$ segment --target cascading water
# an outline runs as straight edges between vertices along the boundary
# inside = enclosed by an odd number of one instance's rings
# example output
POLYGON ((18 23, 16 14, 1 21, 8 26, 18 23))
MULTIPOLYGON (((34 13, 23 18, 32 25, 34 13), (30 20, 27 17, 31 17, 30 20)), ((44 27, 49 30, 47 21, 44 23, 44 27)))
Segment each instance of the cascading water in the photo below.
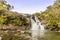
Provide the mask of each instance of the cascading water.
POLYGON ((38 39, 39 34, 42 38, 44 34, 45 33, 41 30, 44 30, 44 26, 40 24, 42 23, 40 22, 39 22, 38 18, 35 16, 34 16, 30 19, 31 21, 31 25, 32 29, 31 27, 32 32, 32 36, 31 40, 38 40, 38 39))
POLYGON ((35 15, 35 18, 36 22, 40 29, 40 30, 44 30, 44 27, 35 15))
POLYGON ((41 23, 35 15, 33 20, 33 18, 31 18, 31 25, 32 29, 30 30, 44 30, 44 26, 42 25, 41 24, 41 23))
POLYGON ((32 29, 30 30, 39 30, 39 26, 37 25, 33 19, 31 19, 31 25, 32 29))

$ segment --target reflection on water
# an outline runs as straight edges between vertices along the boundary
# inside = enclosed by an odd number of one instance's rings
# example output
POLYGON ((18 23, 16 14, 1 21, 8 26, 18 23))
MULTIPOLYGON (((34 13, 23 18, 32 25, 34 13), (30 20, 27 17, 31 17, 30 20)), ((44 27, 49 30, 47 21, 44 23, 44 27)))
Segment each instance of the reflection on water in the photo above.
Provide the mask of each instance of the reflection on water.
POLYGON ((22 32, 13 31, 15 32, 11 31, 10 31, 6 33, 2 31, 0 31, 0 37, 2 37, 2 40, 11 40, 9 39, 14 40, 12 39, 17 40, 60 40, 60 32, 47 31, 43 31, 39 30, 41 31, 36 30, 32 31, 33 30, 29 31, 24 31, 21 33, 22 32))

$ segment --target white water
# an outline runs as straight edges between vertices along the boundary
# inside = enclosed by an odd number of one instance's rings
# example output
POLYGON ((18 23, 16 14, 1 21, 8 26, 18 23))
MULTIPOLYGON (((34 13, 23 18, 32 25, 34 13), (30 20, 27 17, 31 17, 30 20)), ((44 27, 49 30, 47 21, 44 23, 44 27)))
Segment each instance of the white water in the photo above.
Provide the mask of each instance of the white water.
POLYGON ((38 40, 39 35, 41 37, 43 37, 44 34, 43 29, 44 31, 44 27, 45 26, 41 25, 41 23, 36 16, 34 16, 35 20, 31 18, 31 25, 32 29, 31 27, 32 32, 32 36, 31 40, 38 40))
POLYGON ((35 15, 35 22, 31 17, 31 28, 32 26, 31 30, 44 30, 44 26, 42 25, 41 24, 41 23, 35 15))
POLYGON ((31 19, 31 25, 32 29, 30 30, 39 30, 39 26, 35 23, 33 19, 31 19))
POLYGON ((36 30, 32 30, 32 35, 31 40, 38 40, 38 36, 40 36, 39 33, 40 32, 36 30))

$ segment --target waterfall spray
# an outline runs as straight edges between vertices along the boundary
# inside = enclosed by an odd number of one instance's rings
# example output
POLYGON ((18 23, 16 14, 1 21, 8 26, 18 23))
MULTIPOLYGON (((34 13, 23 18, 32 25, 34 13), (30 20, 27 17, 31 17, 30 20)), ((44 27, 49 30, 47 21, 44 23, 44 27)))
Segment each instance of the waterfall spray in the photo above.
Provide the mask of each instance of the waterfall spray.
POLYGON ((41 23, 36 16, 33 16, 31 19, 31 28, 32 26, 31 30, 44 30, 44 26, 42 25, 41 24, 41 23))

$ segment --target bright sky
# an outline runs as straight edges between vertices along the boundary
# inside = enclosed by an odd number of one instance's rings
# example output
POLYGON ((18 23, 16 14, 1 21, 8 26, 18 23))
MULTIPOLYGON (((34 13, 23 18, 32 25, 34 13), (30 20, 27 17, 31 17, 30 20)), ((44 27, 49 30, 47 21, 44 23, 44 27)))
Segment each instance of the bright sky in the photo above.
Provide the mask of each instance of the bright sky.
POLYGON ((46 7, 53 4, 54 2, 54 0, 7 0, 8 3, 14 6, 14 9, 12 10, 22 13, 26 13, 33 14, 33 13, 42 11, 46 10, 46 7))

